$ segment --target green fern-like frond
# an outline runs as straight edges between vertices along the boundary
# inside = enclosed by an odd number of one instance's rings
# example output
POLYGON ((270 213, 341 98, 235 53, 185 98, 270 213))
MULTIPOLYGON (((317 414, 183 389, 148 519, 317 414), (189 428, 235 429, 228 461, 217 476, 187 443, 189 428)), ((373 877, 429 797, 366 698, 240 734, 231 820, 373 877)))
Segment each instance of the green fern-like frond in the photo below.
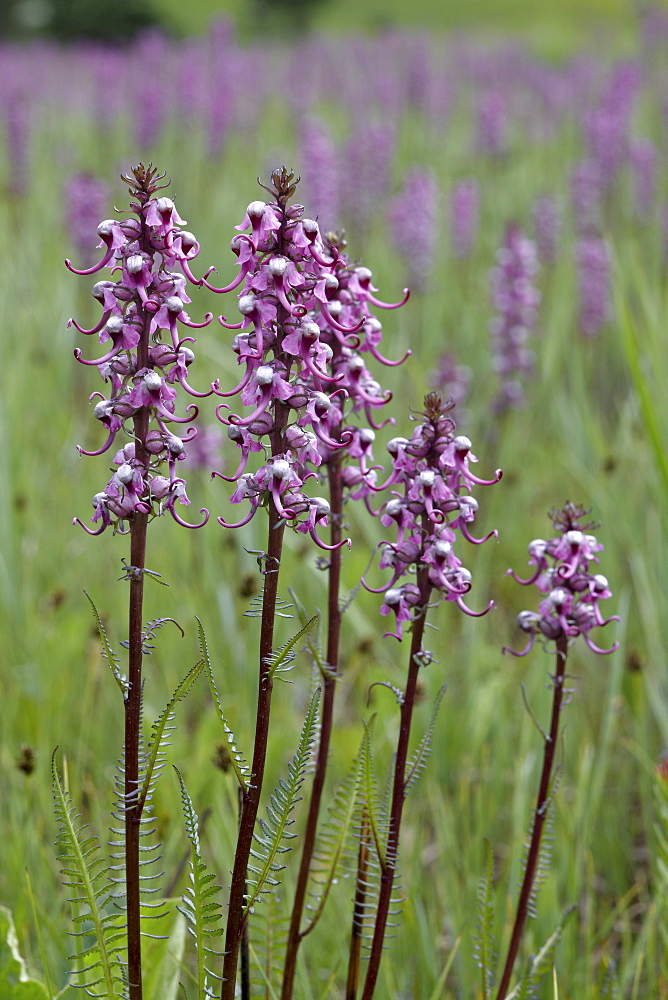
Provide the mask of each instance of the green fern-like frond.
POLYGON ((361 777, 361 793, 363 800, 363 811, 366 817, 374 847, 374 852, 382 868, 386 865, 385 843, 387 827, 386 812, 379 803, 371 747, 371 733, 368 724, 364 722, 365 730, 360 749, 361 777))
POLYGON ((152 793, 156 781, 164 766, 165 760, 164 754, 169 744, 169 735, 173 731, 174 711, 177 704, 185 699, 204 666, 204 660, 200 659, 191 669, 179 683, 167 705, 153 726, 150 739, 146 749, 144 766, 142 770, 142 781, 139 793, 138 804, 141 811, 152 793))
POLYGON ((264 895, 262 907, 256 907, 250 927, 251 980, 254 1000, 273 1000, 281 994, 281 979, 284 963, 287 938, 289 926, 289 917, 284 912, 281 898, 275 893, 269 892, 264 895))
POLYGON ((529 968, 516 987, 507 995, 506 1000, 538 1000, 537 987, 543 977, 552 970, 556 948, 562 936, 564 928, 568 920, 578 908, 574 905, 565 911, 557 927, 530 961, 529 968))
POLYGON ((407 761, 406 774, 404 785, 404 794, 406 795, 413 789, 420 779, 431 755, 433 739, 433 735, 438 714, 447 686, 443 685, 438 691, 427 728, 418 745, 407 761))
POLYGON ((319 621, 319 616, 315 615, 290 639, 265 659, 269 668, 269 679, 285 679, 281 675, 290 671, 298 651, 298 644, 312 631, 319 621))
MULTIPOLYGON (((553 803, 560 784, 561 776, 561 770, 557 769, 553 778, 546 800, 545 808, 546 816, 538 856, 535 875, 527 904, 527 912, 530 917, 537 920, 537 903, 539 892, 546 880, 551 868, 553 842, 554 844, 554 814, 553 803)), ((522 867, 523 873, 527 862, 529 847, 533 833, 533 819, 525 842, 525 854, 522 867)))
POLYGON ((347 877, 354 869, 355 859, 352 853, 350 842, 350 835, 358 805, 359 788, 361 779, 361 763, 359 754, 345 778, 338 787, 318 834, 314 850, 310 877, 316 889, 311 893, 310 916, 308 925, 301 933, 302 938, 314 929, 322 914, 332 887, 340 876, 347 877))
MULTIPOLYGON (((320 628, 310 630, 306 633, 303 647, 310 657, 313 669, 313 675, 315 680, 314 689, 319 685, 321 679, 327 676, 339 677, 326 661, 320 640, 320 628)), ((293 589, 289 587, 289 592, 301 626, 306 626, 310 619, 305 607, 299 599, 293 589)), ((320 615, 318 611, 317 616, 320 622, 320 615)))
POLYGON ((489 840, 485 839, 484 844, 485 855, 483 870, 478 887, 478 932, 476 936, 474 953, 478 965, 481 971, 483 1000, 490 1000, 493 996, 493 987, 494 967, 496 960, 496 941, 494 931, 494 885, 493 881, 494 865, 492 850, 489 840))
POLYGON ((251 908, 263 892, 279 884, 276 875, 285 867, 277 862, 278 856, 291 849, 289 842, 294 835, 288 830, 292 822, 291 815, 299 799, 298 794, 303 782, 309 760, 317 726, 319 699, 317 691, 310 703, 303 726, 297 751, 289 763, 287 779, 281 779, 271 796, 267 808, 267 820, 259 819, 259 831, 254 834, 255 847, 251 851, 252 862, 248 867, 249 892, 245 903, 243 919, 247 919, 251 908))
POLYGON ((181 796, 187 835, 191 846, 191 856, 189 870, 189 883, 182 897, 182 904, 177 907, 186 919, 189 932, 195 942, 197 965, 198 1000, 213 995, 208 984, 208 977, 218 978, 207 966, 208 957, 219 957, 221 953, 213 948, 212 943, 222 935, 222 908, 215 898, 220 888, 216 883, 216 875, 208 872, 201 858, 199 835, 199 820, 180 771, 175 767, 181 789, 181 796))
MULTIPOLYGON (((175 619, 167 617, 152 620, 143 627, 141 639, 141 646, 142 654, 149 657, 153 652, 155 648, 151 643, 155 638, 158 629, 169 623, 174 624, 184 637, 184 631, 175 619)), ((129 640, 123 640, 119 643, 124 648, 129 649, 129 640)))
POLYGON ((70 899, 74 913, 74 923, 82 929, 71 932, 81 946, 72 957, 77 963, 74 975, 78 985, 84 988, 89 995, 114 1000, 121 1000, 125 995, 123 934, 113 903, 106 875, 106 866, 96 837, 87 833, 88 826, 79 824, 80 818, 64 786, 56 765, 54 752, 52 759, 52 779, 56 817, 59 827, 56 845, 65 885, 74 891, 70 899))
POLYGON ((114 652, 109 640, 100 615, 92 599, 88 593, 84 590, 84 594, 88 600, 91 606, 95 620, 97 629, 102 646, 103 654, 107 660, 116 682, 123 695, 124 700, 127 699, 129 688, 129 683, 126 675, 122 672, 119 659, 114 652))
MULTIPOLYGON (((249 608, 244 614, 245 617, 254 618, 261 618, 264 599, 264 587, 259 594, 255 595, 251 599, 249 608)), ((294 616, 289 612, 293 605, 285 601, 279 597, 275 598, 276 617, 290 619, 294 616)), ((255 554, 252 550, 245 550, 255 554)), ((261 561, 258 557, 258 565, 261 561)))
POLYGON ((205 634, 201 621, 197 617, 201 658, 206 671, 213 702, 223 731, 223 744, 229 755, 229 759, 240 787, 244 792, 247 790, 250 779, 250 769, 245 759, 236 746, 235 738, 223 711, 215 682, 205 634))

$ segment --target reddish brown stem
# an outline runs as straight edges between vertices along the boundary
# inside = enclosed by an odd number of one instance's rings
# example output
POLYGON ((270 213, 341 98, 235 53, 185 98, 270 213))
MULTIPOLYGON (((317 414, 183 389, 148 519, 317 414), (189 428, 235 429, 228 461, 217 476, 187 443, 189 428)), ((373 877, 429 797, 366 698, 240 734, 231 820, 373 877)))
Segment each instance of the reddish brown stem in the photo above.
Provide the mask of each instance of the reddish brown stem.
MULTIPOLYGON (((310 871, 315 845, 318 822, 329 757, 338 669, 341 616, 339 604, 341 561, 341 549, 337 548, 331 553, 329 566, 328 595, 327 669, 323 679, 323 697, 319 746, 302 849, 302 853, 286 946, 286 953, 281 996, 282 1000, 290 1000, 293 992, 298 950, 305 935, 313 929, 313 923, 304 931, 300 930, 310 871)), ((343 489, 340 460, 336 455, 329 461, 328 470, 330 493, 331 527, 330 542, 336 546, 342 538, 341 518, 343 489)))
POLYGON ((259 664, 259 684, 254 749, 250 783, 243 795, 243 802, 229 898, 221 1000, 234 1000, 238 957, 245 925, 244 900, 246 893, 247 868, 263 783, 268 741, 272 688, 270 658, 273 648, 273 639, 280 560, 284 527, 276 511, 274 503, 270 500, 269 513, 269 536, 261 624, 259 664))
POLYGON ((403 807, 406 795, 405 774, 414 704, 420 664, 420 656, 428 606, 432 588, 429 581, 429 568, 423 565, 418 572, 417 580, 420 596, 419 608, 413 622, 407 681, 400 716, 400 727, 396 751, 388 832, 384 858, 381 864, 381 881, 373 936, 362 1000, 371 1000, 377 981, 391 900, 397 860, 403 807))
MULTIPOLYGON (((142 807, 138 802, 139 784, 139 753, 141 718, 143 605, 148 514, 134 512, 130 526, 130 581, 129 614, 128 671, 129 688, 125 706, 124 772, 126 901, 129 1000, 142 1000, 141 905, 140 880, 140 839, 142 807)), ((149 425, 149 410, 143 406, 134 417, 135 457, 143 466, 148 467, 148 456, 144 447, 149 425)), ((138 366, 148 366, 148 319, 145 319, 143 337, 138 346, 138 366)))
POLYGON ((557 638, 556 669, 553 681, 553 698, 550 730, 545 739, 543 764, 535 810, 530 844, 512 933, 503 973, 497 994, 497 1000, 502 1000, 506 997, 527 916, 528 908, 539 859, 541 838, 549 807, 550 785, 556 749, 561 708, 563 703, 564 683, 566 672, 568 641, 566 636, 562 635, 557 638))

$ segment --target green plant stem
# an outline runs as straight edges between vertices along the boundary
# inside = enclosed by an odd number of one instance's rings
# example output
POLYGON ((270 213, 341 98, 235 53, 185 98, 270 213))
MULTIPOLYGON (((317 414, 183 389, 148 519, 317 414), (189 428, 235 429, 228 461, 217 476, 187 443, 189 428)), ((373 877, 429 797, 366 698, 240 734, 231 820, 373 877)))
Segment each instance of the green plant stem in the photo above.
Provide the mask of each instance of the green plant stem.
POLYGON ((381 881, 374 930, 362 1000, 371 1000, 375 989, 381 960, 398 854, 399 840, 403 807, 406 795, 405 774, 411 727, 420 664, 420 656, 428 606, 432 588, 429 579, 429 567, 423 564, 418 571, 417 578, 420 600, 413 622, 407 681, 400 713, 400 726, 396 751, 388 832, 384 858, 381 862, 381 881))
POLYGON ((550 783, 556 750, 560 715, 563 699, 564 682, 566 674, 568 643, 567 637, 562 635, 557 638, 556 661, 556 669, 553 681, 553 698, 550 730, 545 739, 543 764, 532 829, 531 839, 512 933, 505 964, 496 1000, 502 1000, 506 997, 512 972, 521 940, 538 863, 542 833, 548 812, 550 783))
MULTIPOLYGON (((314 928, 313 922, 303 933, 300 928, 315 845, 318 822, 328 763, 333 721, 333 713, 338 673, 339 649, 341 618, 339 599, 341 567, 341 548, 337 548, 330 554, 328 585, 327 669, 323 677, 323 697, 319 745, 304 837, 300 864, 287 939, 281 998, 287 1000, 292 997, 298 950, 305 935, 314 928)), ((328 473, 330 492, 330 544, 339 545, 342 535, 341 519, 343 486, 340 458, 335 454, 328 464, 328 473)))

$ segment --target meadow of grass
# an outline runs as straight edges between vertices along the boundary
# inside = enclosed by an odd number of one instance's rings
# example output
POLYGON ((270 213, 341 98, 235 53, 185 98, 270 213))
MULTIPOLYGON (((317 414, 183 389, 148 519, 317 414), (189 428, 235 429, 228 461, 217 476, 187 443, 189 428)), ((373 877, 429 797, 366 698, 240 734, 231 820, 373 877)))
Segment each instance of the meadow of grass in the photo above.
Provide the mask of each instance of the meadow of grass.
MULTIPOLYGON (((83 169, 110 183, 106 215, 128 203, 117 174, 143 158, 168 171, 179 211, 201 241, 201 264, 215 263, 226 282, 233 273, 228 243, 249 202, 260 196, 255 178, 281 161, 303 172, 300 127, 315 112, 334 136, 342 194, 354 185, 342 152, 354 121, 393 123, 396 142, 367 227, 340 197, 351 257, 363 257, 385 299, 399 298, 406 266, 389 237, 387 209, 412 164, 432 170, 441 198, 433 219, 437 236, 425 289, 384 320, 387 355, 413 348, 413 358, 383 379, 394 391, 395 434, 408 432, 410 407, 419 408, 439 358, 446 349, 473 372, 463 423, 484 474, 502 466, 503 481, 482 498, 477 534, 497 527, 500 536, 469 557, 478 607, 492 595, 497 608, 483 621, 465 619, 450 605, 439 608, 417 727, 425 725, 438 687, 448 684, 427 772, 411 801, 402 835, 403 917, 384 959, 379 995, 424 1000, 482 995, 474 953, 477 890, 486 839, 492 844, 498 888, 496 923, 501 944, 508 936, 540 761, 541 739, 522 703, 521 684, 538 720, 549 712, 548 657, 538 648, 524 661, 500 655, 503 643, 519 644, 514 618, 530 598, 504 572, 525 569, 527 543, 550 530, 545 511, 569 499, 585 503, 602 523, 603 562, 622 626, 609 626, 621 648, 606 659, 577 646, 571 657, 577 690, 566 710, 553 829, 553 863, 525 941, 525 957, 546 939, 568 905, 577 906, 556 954, 554 978, 540 997, 668 997, 665 959, 668 885, 656 842, 656 765, 668 740, 666 499, 668 495, 665 322, 667 257, 665 245, 667 36, 637 44, 633 64, 639 73, 622 139, 650 139, 658 155, 656 186, 648 211, 639 214, 627 156, 600 198, 598 230, 612 254, 611 314, 593 338, 578 331, 578 289, 574 247, 579 224, 570 199, 571 169, 585 154, 587 118, 618 68, 600 51, 575 52, 570 62, 548 67, 511 45, 451 49, 434 37, 395 35, 391 95, 383 106, 382 75, 389 43, 352 39, 240 49, 226 36, 223 60, 209 64, 206 43, 157 44, 150 74, 138 53, 50 52, 1 51, 0 74, 8 82, 5 120, 1 319, 5 360, 0 397, 0 607, 3 695, 0 784, 2 790, 0 900, 11 907, 29 967, 57 987, 65 983, 69 908, 55 858, 49 759, 58 744, 74 801, 104 841, 122 736, 122 714, 83 591, 90 593, 115 641, 125 638, 125 584, 118 582, 127 546, 110 532, 93 539, 71 525, 106 481, 109 458, 80 458, 75 444, 96 447, 102 440, 86 399, 100 387, 96 372, 75 365, 70 315, 87 324, 95 315, 85 281, 67 273, 62 258, 74 256, 62 190, 68 177, 83 169), (509 221, 531 234, 533 201, 553 194, 562 216, 556 258, 541 267, 536 371, 522 408, 496 417, 491 406, 498 386, 490 355, 490 270, 509 221), (446 203, 454 184, 465 177, 480 184, 482 220, 469 258, 454 258, 446 203), (474 122, 478 95, 492 86, 506 97, 507 134, 498 156, 476 150, 474 122), (205 68, 214 66, 225 119, 224 142, 212 149, 205 68), (411 72, 419 64, 430 68, 436 94, 428 102, 411 72), (32 774, 17 766, 24 744, 37 754, 32 774), (466 72, 438 76, 459 58, 466 72)), ((147 585, 147 619, 170 615, 184 627, 185 639, 163 632, 146 667, 145 716, 150 723, 197 655, 196 614, 206 628, 223 701, 240 744, 249 747, 255 697, 255 623, 241 616, 261 582, 251 550, 263 545, 255 522, 234 534, 215 525, 189 534, 166 518, 151 525, 147 562, 170 586, 147 585)), ((378 596, 361 592, 345 616, 341 686, 332 768, 340 776, 358 748, 364 719, 372 716, 379 774, 388 769, 397 719, 393 697, 371 682, 402 683, 406 651, 383 637, 378 596)), ((182 706, 169 758, 182 769, 199 812, 211 808, 202 839, 207 861, 225 883, 234 845, 236 798, 231 777, 216 767, 217 723, 204 684, 182 706)), ((299 971, 299 997, 342 997, 350 888, 344 883, 299 971)), ((268 786, 282 773, 295 745, 311 686, 305 657, 277 697, 268 786)), ((179 896, 184 843, 178 785, 168 772, 157 789, 156 814, 164 849, 165 886, 179 896)), ((311 547, 290 537, 283 578, 310 610, 322 606, 326 590, 311 547)), ((217 376, 231 388, 237 375, 228 332, 218 327, 198 336, 197 385, 217 376)), ((344 586, 352 589, 366 569, 379 528, 352 512, 353 549, 344 559, 344 586)), ((192 507, 229 515, 226 492, 204 472, 190 477, 192 507)), ((196 317, 221 305, 201 289, 189 311, 196 317)), ((224 445, 222 463, 229 469, 236 459, 224 445)))

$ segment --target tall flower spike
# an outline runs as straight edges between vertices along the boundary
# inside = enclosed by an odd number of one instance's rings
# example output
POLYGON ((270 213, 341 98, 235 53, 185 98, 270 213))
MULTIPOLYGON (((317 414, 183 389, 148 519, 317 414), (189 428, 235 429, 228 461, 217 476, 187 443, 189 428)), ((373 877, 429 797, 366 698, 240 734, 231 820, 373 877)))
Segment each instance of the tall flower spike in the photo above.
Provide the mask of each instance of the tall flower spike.
POLYGON ((533 648, 536 638, 554 642, 561 637, 570 642, 581 634, 590 649, 599 654, 610 654, 619 647, 618 641, 607 649, 595 645, 590 636, 591 629, 619 620, 617 614, 604 619, 598 603, 612 596, 606 577, 591 570, 590 566, 599 562, 597 553, 604 549, 592 533, 599 526, 594 523, 582 523, 590 512, 580 506, 567 502, 561 510, 553 510, 549 515, 558 534, 550 540, 534 539, 529 546, 530 564, 534 566, 534 571, 528 579, 522 579, 509 569, 507 573, 522 585, 535 585, 545 597, 540 601, 537 611, 527 610, 520 612, 517 618, 518 627, 529 636, 526 647, 519 652, 504 646, 504 651, 516 656, 524 656, 533 648))
MULTIPOLYGON (((344 426, 345 415, 362 412, 370 425, 363 431, 370 446, 373 435, 370 410, 383 406, 389 399, 367 369, 363 354, 392 365, 377 352, 383 329, 369 307, 391 308, 375 298, 369 269, 350 265, 342 238, 322 237, 317 222, 304 216, 303 207, 289 204, 297 184, 293 174, 283 168, 272 173, 271 202, 255 201, 249 205, 239 230, 249 230, 232 242, 239 264, 239 276, 219 291, 238 289, 238 307, 243 319, 237 325, 220 318, 221 325, 242 330, 231 345, 246 371, 233 391, 214 390, 225 398, 240 394, 242 404, 251 410, 245 415, 229 412, 227 403, 218 405, 217 418, 228 426, 230 436, 242 451, 235 475, 216 475, 238 484, 230 501, 251 503, 249 513, 238 524, 245 524, 270 501, 283 520, 300 533, 308 534, 321 548, 330 549, 319 537, 319 529, 327 526, 331 511, 322 498, 310 498, 303 488, 308 478, 319 478, 312 470, 350 446, 355 430, 344 426), (245 471, 251 452, 265 452, 267 461, 254 474, 245 471)), ((357 487, 372 488, 375 474, 366 452, 357 487)))
POLYGON ((474 519, 479 504, 469 493, 471 484, 490 485, 499 481, 502 474, 499 469, 492 480, 482 480, 470 471, 469 462, 474 460, 469 439, 455 434, 454 422, 449 414, 451 404, 443 404, 440 393, 430 393, 425 398, 425 410, 417 415, 418 425, 410 439, 395 439, 388 445, 393 461, 392 484, 403 486, 403 493, 393 489, 392 496, 381 508, 381 522, 386 528, 396 524, 398 535, 396 542, 384 542, 380 568, 391 568, 392 576, 386 587, 373 592, 386 592, 381 614, 394 613, 397 631, 385 633, 401 640, 404 624, 412 622, 414 614, 424 614, 424 608, 419 607, 420 591, 413 582, 399 583, 411 569, 427 571, 428 593, 436 592, 443 600, 454 602, 464 612, 475 617, 487 613, 493 605, 492 601, 480 612, 472 611, 463 600, 471 588, 471 575, 456 554, 454 547, 458 529, 468 542, 478 544, 498 534, 494 530, 482 539, 476 539, 469 532, 467 524, 474 519))
POLYGON ((158 193, 165 187, 154 168, 140 165, 125 178, 133 199, 132 215, 120 220, 105 220, 97 229, 106 251, 98 264, 79 271, 66 261, 68 268, 76 274, 92 274, 107 266, 113 274, 120 274, 116 281, 99 281, 92 291, 103 307, 103 319, 86 334, 98 333, 100 343, 107 345, 106 353, 94 360, 86 360, 78 347, 74 355, 83 365, 96 366, 110 387, 108 398, 100 393, 92 394, 97 400, 93 414, 109 432, 105 444, 95 451, 78 450, 85 455, 99 455, 112 448, 120 431, 126 439, 113 459, 117 468, 103 490, 94 496, 93 530, 75 519, 89 534, 100 534, 107 526, 123 532, 135 513, 157 516, 166 511, 181 525, 200 528, 208 519, 208 511, 202 508, 203 520, 191 526, 176 512, 174 503, 189 505, 184 478, 176 475, 176 462, 186 458, 185 442, 193 440, 196 431, 179 438, 169 430, 170 423, 190 423, 197 416, 197 407, 190 403, 185 417, 176 416, 177 383, 190 396, 211 396, 217 384, 204 393, 190 387, 186 374, 195 357, 189 345, 194 338, 179 336, 178 323, 194 329, 207 325, 213 317, 208 313, 202 323, 193 322, 185 311, 187 283, 201 284, 189 271, 196 240, 178 227, 183 223, 172 200, 158 193), (169 475, 160 475, 165 464, 169 475))

